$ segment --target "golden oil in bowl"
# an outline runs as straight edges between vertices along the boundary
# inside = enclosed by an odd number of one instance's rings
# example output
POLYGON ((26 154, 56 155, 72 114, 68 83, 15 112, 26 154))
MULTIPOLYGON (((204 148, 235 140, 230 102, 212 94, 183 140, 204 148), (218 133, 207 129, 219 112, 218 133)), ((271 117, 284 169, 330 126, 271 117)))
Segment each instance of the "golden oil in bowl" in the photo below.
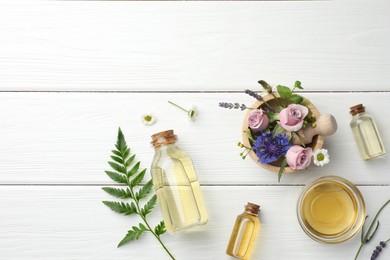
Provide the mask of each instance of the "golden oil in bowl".
POLYGON ((297 207, 297 213, 299 222, 304 231, 313 239, 319 242, 328 243, 340 243, 353 237, 361 228, 364 222, 366 212, 363 198, 359 190, 352 183, 345 179, 335 176, 329 176, 318 179, 304 189, 299 199, 297 207))

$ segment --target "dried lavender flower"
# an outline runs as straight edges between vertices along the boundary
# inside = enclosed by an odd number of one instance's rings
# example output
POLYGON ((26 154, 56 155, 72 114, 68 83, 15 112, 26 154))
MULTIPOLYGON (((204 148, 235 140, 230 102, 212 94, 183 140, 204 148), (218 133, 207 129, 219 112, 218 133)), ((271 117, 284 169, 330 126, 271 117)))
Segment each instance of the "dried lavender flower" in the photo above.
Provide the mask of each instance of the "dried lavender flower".
POLYGON ((260 101, 263 101, 263 98, 257 93, 251 90, 247 89, 246 88, 245 93, 251 96, 260 101))
POLYGON ((231 109, 239 109, 243 110, 247 109, 246 105, 245 104, 241 104, 236 102, 236 103, 220 102, 219 105, 221 107, 231 109))

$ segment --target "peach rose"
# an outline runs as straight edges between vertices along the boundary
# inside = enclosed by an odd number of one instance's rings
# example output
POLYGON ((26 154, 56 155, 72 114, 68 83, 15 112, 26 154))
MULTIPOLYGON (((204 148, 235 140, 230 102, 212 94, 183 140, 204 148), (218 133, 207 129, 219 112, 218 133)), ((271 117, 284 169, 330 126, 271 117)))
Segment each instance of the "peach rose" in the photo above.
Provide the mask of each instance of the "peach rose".
POLYGON ((268 127, 269 121, 268 116, 265 114, 264 113, 262 109, 256 109, 251 111, 247 120, 248 125, 250 129, 251 129, 255 132, 259 132, 262 131, 268 127))
POLYGON ((294 145, 287 151, 286 155, 286 159, 288 164, 292 169, 297 170, 301 170, 306 168, 310 165, 313 152, 311 148, 304 148, 298 145, 294 145))
POLYGON ((303 124, 304 119, 308 113, 308 108, 304 106, 296 104, 290 104, 289 106, 281 111, 279 115, 279 123, 285 130, 290 131, 297 131, 301 129, 303 124))

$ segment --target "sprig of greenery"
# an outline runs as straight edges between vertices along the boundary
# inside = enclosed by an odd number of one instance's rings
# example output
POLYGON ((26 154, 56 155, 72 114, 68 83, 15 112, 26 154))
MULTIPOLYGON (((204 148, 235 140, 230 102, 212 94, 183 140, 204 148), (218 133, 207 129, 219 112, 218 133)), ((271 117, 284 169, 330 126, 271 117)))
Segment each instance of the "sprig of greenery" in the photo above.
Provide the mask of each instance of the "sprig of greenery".
MULTIPOLYGON (((366 244, 371 241, 378 229, 380 224, 379 220, 377 220, 378 217, 382 210, 390 203, 390 198, 388 201, 384 203, 380 209, 379 209, 371 223, 367 231, 364 234, 364 224, 361 233, 361 244, 356 254, 354 259, 356 260, 357 259, 362 248, 364 244, 366 244), (375 227, 374 229, 374 224, 376 224, 375 227)), ((366 220, 368 217, 369 216, 366 216, 366 220)))
POLYGON ((112 151, 111 159, 108 163, 114 171, 105 171, 108 176, 114 181, 128 186, 125 188, 103 187, 102 189, 110 195, 120 199, 131 199, 131 202, 103 201, 103 203, 113 211, 125 215, 137 215, 144 221, 133 227, 119 243, 118 246, 119 247, 131 241, 139 239, 144 233, 148 232, 152 233, 172 259, 176 259, 173 256, 161 240, 160 236, 166 232, 164 221, 161 221, 158 225, 153 228, 150 225, 147 220, 147 215, 152 211, 155 206, 157 198, 155 194, 151 196, 149 200, 141 206, 140 201, 151 194, 153 186, 152 180, 149 180, 145 185, 141 186, 140 185, 144 178, 147 169, 140 169, 140 162, 135 162, 135 155, 130 155, 130 149, 127 145, 123 133, 119 127, 117 141, 115 145, 116 149, 112 151))

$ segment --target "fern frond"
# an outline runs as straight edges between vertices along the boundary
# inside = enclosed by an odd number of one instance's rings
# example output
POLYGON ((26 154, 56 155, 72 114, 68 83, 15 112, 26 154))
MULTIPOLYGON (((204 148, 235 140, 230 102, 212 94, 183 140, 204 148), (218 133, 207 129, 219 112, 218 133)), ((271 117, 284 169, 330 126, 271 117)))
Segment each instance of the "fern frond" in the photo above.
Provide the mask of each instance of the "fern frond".
POLYGON ((137 162, 132 168, 131 170, 127 172, 127 174, 128 178, 129 178, 135 174, 136 173, 137 173, 140 167, 140 162, 137 162))
POLYGON ((127 172, 125 168, 123 166, 116 163, 112 162, 109 161, 108 163, 111 167, 112 168, 116 171, 123 174, 126 174, 127 172))
POLYGON ((146 172, 146 169, 144 169, 136 175, 133 179, 130 184, 131 187, 134 187, 140 184, 142 181, 146 172))
POLYGON ((140 224, 139 227, 134 226, 133 225, 132 230, 129 230, 125 237, 122 239, 118 245, 118 247, 119 247, 133 240, 138 240, 142 234, 146 231, 149 231, 144 225, 140 224))
POLYGON ((165 233, 166 231, 166 229, 164 221, 161 221, 155 228, 154 230, 157 236, 159 236, 165 233))
POLYGON ((121 184, 127 184, 127 180, 126 177, 120 174, 113 172, 109 171, 105 171, 106 174, 114 181, 121 184))
POLYGON ((138 192, 136 192, 135 196, 137 200, 139 200, 146 197, 151 191, 153 187, 153 183, 152 180, 150 180, 141 188, 140 188, 138 192))
POLYGON ((111 195, 122 199, 133 198, 131 192, 128 187, 125 191, 125 189, 109 187, 103 187, 102 189, 107 192, 107 193, 111 195))
POLYGON ((120 157, 116 156, 110 156, 112 159, 118 163, 123 165, 124 163, 124 161, 121 157, 120 155, 120 157))
POLYGON ((137 210, 136 205, 132 201, 129 205, 129 203, 120 202, 108 201, 103 201, 103 203, 113 211, 122 214, 127 215, 136 214, 134 213, 139 214, 139 213, 137 210))
POLYGON ((145 217, 148 213, 149 214, 154 207, 156 203, 157 197, 156 195, 153 195, 151 198, 144 206, 141 210, 140 214, 145 217))

